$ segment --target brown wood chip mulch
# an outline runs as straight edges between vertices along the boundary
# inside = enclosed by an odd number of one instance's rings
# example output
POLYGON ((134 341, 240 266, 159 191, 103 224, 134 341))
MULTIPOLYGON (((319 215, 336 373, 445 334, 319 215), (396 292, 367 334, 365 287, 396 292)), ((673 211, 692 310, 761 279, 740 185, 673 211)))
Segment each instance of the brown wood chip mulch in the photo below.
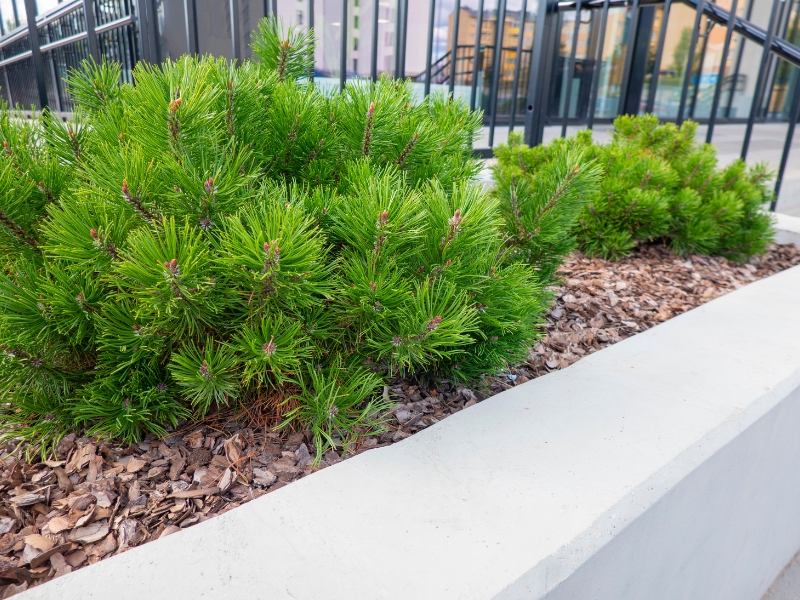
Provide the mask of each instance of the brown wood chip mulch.
MULTIPOLYGON (((219 418, 188 426, 164 440, 148 439, 134 446, 120 446, 71 434, 62 440, 52 461, 31 464, 11 454, 12 443, 0 448, 0 599, 9 597, 29 587, 60 576, 136 546, 202 522, 343 459, 340 453, 330 450, 319 465, 313 465, 311 439, 304 433, 283 434, 219 418)), ((716 257, 677 257, 661 246, 644 246, 622 261, 613 262, 574 255, 562 268, 563 285, 556 292, 556 304, 547 316, 547 337, 532 349, 527 363, 474 389, 445 382, 393 382, 388 391, 398 403, 391 416, 389 430, 379 437, 366 438, 349 456, 396 442, 496 393, 568 365, 604 347, 617 342, 737 288, 800 263, 800 251, 793 245, 772 246, 767 254, 742 266, 716 257)))

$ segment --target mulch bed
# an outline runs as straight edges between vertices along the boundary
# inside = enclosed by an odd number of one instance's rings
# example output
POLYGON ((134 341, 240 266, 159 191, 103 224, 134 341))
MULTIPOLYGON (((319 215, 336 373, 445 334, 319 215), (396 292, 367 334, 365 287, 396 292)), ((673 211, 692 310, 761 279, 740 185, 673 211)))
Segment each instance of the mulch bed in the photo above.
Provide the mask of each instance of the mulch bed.
MULTIPOLYGON (((281 434, 220 417, 191 425, 163 440, 151 439, 124 448, 107 442, 69 435, 61 442, 52 461, 30 464, 12 454, 13 444, 0 447, 0 599, 144 543, 200 523, 343 459, 339 452, 330 450, 319 465, 313 464, 311 441, 306 433, 281 434)), ((744 285, 800 263, 800 251, 792 245, 772 246, 768 254, 742 266, 716 257, 678 257, 658 245, 643 247, 622 261, 613 262, 574 255, 561 270, 563 285, 556 292, 556 302, 547 317, 546 337, 532 349, 527 363, 472 388, 446 382, 395 381, 387 390, 397 402, 386 433, 366 439, 346 457, 394 443, 492 395, 568 365, 589 354, 744 285)))

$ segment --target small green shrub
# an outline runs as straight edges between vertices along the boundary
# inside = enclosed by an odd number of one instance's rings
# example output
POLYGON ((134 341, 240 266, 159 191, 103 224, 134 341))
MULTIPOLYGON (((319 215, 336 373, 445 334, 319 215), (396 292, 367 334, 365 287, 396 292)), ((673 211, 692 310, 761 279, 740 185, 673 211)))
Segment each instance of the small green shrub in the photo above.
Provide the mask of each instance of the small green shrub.
POLYGON ((337 436, 345 442, 380 429, 385 402, 380 388, 392 375, 424 373, 470 380, 526 357, 548 299, 537 270, 508 255, 501 204, 470 182, 480 168, 470 152, 482 119, 461 103, 439 95, 415 104, 410 84, 383 79, 376 83, 351 82, 342 93, 326 95, 302 78, 308 70, 310 38, 290 32, 282 38, 274 22, 264 22, 253 48, 261 60, 234 67, 222 60, 186 57, 157 66, 141 64, 134 70, 135 85, 121 84, 119 65, 87 63, 66 82, 77 107, 74 121, 62 123, 47 113, 30 122, 5 111, 0 115, 0 245, 4 258, 0 284, 0 383, 4 404, 0 413, 3 436, 26 438, 46 450, 72 427, 131 441, 230 403, 281 398, 284 425, 313 430, 318 454, 337 436))
MULTIPOLYGON (((534 148, 524 146, 519 137, 512 137, 508 145, 498 149, 497 192, 508 212, 514 204, 510 198, 516 181, 516 203, 522 206, 521 194, 536 195, 532 189, 562 171, 565 152, 570 153, 575 164, 590 164, 601 168, 601 175, 594 189, 582 188, 572 203, 573 210, 580 210, 574 231, 579 247, 589 255, 616 258, 626 255, 639 243, 665 238, 677 254, 716 254, 739 261, 764 252, 772 238, 771 217, 763 212, 763 206, 772 197, 767 185, 770 178, 766 165, 758 164, 749 168, 740 160, 718 170, 715 150, 712 145, 695 143, 696 123, 687 121, 680 127, 670 123, 660 123, 654 115, 618 117, 615 121, 613 140, 607 144, 594 144, 590 132, 582 132, 573 138, 534 148)), ((517 239, 515 220, 506 218, 506 228, 512 239, 517 239)), ((528 210, 528 217, 537 212, 528 210)))

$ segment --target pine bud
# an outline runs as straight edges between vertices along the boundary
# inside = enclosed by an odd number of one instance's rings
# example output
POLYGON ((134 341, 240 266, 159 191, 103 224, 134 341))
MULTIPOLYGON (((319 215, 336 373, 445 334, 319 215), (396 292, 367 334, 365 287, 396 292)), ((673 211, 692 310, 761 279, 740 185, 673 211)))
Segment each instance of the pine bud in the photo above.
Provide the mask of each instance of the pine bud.
POLYGON ((329 412, 328 416, 329 420, 334 420, 337 415, 338 415, 339 411, 338 407, 336 405, 332 405, 330 409, 329 408, 329 412))
POLYGON ((429 321, 426 327, 427 331, 432 331, 436 329, 440 324, 442 320, 442 316, 436 316, 429 321))
POLYGON ((161 382, 157 384, 156 388, 159 393, 165 393, 168 389, 167 385, 165 383, 161 382))
POLYGON ((460 226, 462 219, 461 213, 460 209, 456 209, 454 215, 448 222, 452 228, 456 228, 460 226))
POLYGON ((125 133, 121 132, 118 137, 118 141, 122 142, 124 138, 124 134, 125 133))
POLYGON ((122 191, 122 194, 128 198, 130 198, 130 191, 128 185, 127 179, 123 179, 121 191, 122 191))
POLYGON ((270 341, 262 346, 263 351, 266 356, 271 356, 275 354, 276 350, 276 346, 274 342, 274 336, 271 336, 270 341))
POLYGON ((182 98, 178 97, 178 98, 170 101, 170 109, 172 113, 176 113, 177 111, 180 107, 182 103, 182 98))
POLYGON ((402 345, 403 341, 399 336, 395 335, 392 339, 392 345, 396 347, 400 347, 402 345))
POLYGON ((375 282, 371 281, 369 284, 369 286, 371 290, 373 293, 377 291, 377 285, 375 282))
POLYGON ((199 370, 199 374, 208 382, 211 378, 209 367, 207 363, 208 362, 204 360, 201 365, 201 366, 199 370))
POLYGON ((207 181, 204 184, 205 191, 207 195, 211 195, 215 190, 214 185, 214 181, 213 177, 209 177, 207 181))
POLYGON ((68 124, 68 134, 70 138, 74 139, 76 135, 74 131, 71 126, 71 125, 68 124))
POLYGON ((133 324, 132 327, 134 334, 135 335, 138 337, 140 334, 141 327, 139 325, 135 324, 133 324))
POLYGON ((90 228, 90 234, 93 240, 98 241, 98 233, 96 229, 92 228, 91 230, 90 228))
POLYGON ((165 269, 166 269, 174 276, 180 275, 180 270, 177 259, 174 258, 170 261, 165 261, 163 264, 165 269))
POLYGON ((213 227, 213 223, 210 218, 206 217, 203 217, 199 218, 199 225, 204 231, 208 231, 212 229, 213 227))

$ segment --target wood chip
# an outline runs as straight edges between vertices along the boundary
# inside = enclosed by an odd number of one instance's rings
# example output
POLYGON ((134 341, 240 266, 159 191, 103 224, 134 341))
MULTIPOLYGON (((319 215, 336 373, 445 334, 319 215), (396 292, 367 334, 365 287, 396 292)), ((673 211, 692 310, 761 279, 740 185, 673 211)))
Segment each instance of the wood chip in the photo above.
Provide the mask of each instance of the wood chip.
POLYGON ((168 495, 167 498, 200 498, 206 496, 218 494, 220 492, 220 488, 215 486, 216 487, 211 487, 193 490, 176 491, 168 495))

